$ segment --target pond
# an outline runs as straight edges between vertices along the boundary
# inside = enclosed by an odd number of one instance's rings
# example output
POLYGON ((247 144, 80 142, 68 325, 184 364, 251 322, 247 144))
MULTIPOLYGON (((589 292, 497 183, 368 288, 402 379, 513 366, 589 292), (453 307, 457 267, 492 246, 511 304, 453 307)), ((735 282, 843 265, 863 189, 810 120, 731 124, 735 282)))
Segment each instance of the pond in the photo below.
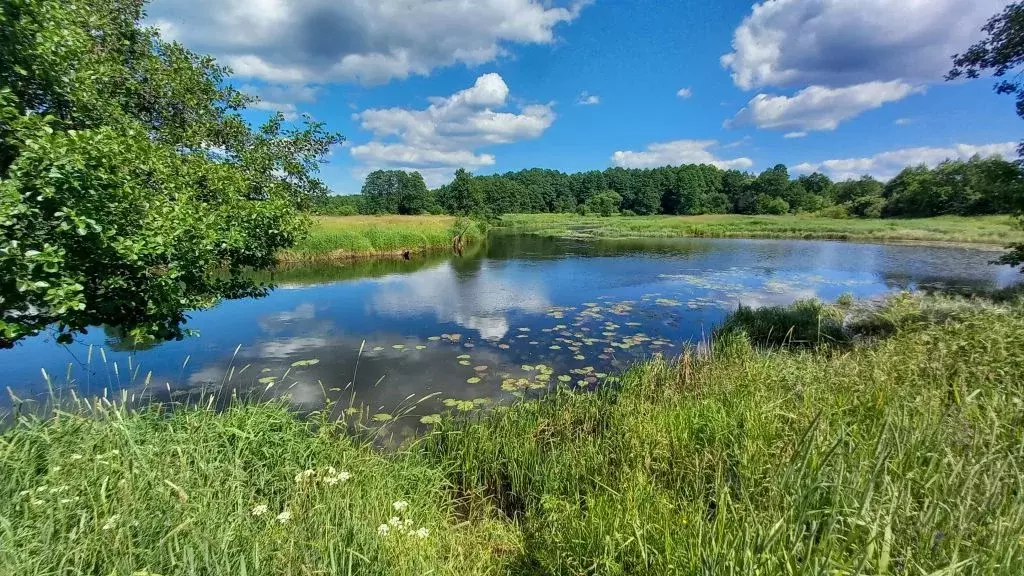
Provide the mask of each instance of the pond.
POLYGON ((756 306, 786 304, 805 297, 832 300, 847 292, 859 297, 877 297, 897 290, 944 287, 979 289, 1009 286, 1020 279, 1017 270, 987 264, 996 253, 973 248, 783 240, 683 239, 600 241, 590 242, 495 234, 476 254, 285 269, 272 274, 278 288, 263 299, 224 302, 213 309, 192 314, 190 326, 199 335, 138 350, 109 330, 97 329, 64 347, 45 334, 0 353, 4 384, 19 399, 47 394, 44 369, 57 391, 73 386, 78 394, 118 396, 121 389, 140 396, 144 390, 161 399, 182 399, 195 390, 239 390, 266 397, 287 396, 298 411, 318 410, 326 395, 338 401, 337 410, 352 407, 352 392, 365 417, 382 421, 405 410, 419 417, 450 409, 465 410, 521 395, 538 394, 559 383, 593 387, 639 358, 677 354, 685 343, 705 340, 726 314, 741 304, 756 306))

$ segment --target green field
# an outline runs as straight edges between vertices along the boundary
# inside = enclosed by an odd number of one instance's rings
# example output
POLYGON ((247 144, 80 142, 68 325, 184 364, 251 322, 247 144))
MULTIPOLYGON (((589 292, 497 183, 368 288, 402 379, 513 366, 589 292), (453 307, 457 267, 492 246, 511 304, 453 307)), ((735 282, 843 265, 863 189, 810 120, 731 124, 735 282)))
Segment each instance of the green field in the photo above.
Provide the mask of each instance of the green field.
POLYGON ((907 241, 1003 244, 1024 241, 1024 229, 1011 216, 987 216, 967 217, 953 216, 917 219, 833 219, 799 215, 781 216, 706 215, 700 216, 589 217, 566 214, 524 214, 503 216, 502 225, 523 232, 547 236, 593 238, 658 237, 733 237, 826 239, 872 241, 907 241))
POLYGON ((905 296, 871 312, 810 304, 739 313, 704 351, 690 350, 678 361, 653 360, 624 374, 620 383, 590 394, 561 390, 540 401, 516 404, 462 421, 443 421, 422 438, 393 452, 377 452, 341 424, 299 419, 278 405, 238 406, 222 413, 195 407, 168 414, 156 407, 130 412, 100 402, 41 421, 26 417, 0 435, 0 574, 446 574, 463 576, 477 574, 1019 574, 1024 556, 1024 304, 905 296))
POLYGON ((349 217, 316 217, 308 235, 289 250, 282 253, 279 257, 284 262, 325 261, 364 257, 388 257, 401 256, 406 250, 414 253, 435 250, 450 249, 455 235, 465 233, 464 242, 467 246, 478 243, 483 239, 484 233, 479 224, 447 216, 353 216, 349 217))

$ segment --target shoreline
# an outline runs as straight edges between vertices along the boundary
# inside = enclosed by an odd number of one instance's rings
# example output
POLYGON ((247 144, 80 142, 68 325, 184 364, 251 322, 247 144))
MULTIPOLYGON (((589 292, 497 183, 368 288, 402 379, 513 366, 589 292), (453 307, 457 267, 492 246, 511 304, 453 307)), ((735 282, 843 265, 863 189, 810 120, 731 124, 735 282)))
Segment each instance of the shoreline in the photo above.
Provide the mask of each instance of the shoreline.
MULTIPOLYGON (((615 385, 584 392, 559 387, 538 400, 519 402, 475 415, 434 420, 430 432, 391 451, 381 451, 323 410, 302 418, 276 403, 230 404, 221 411, 198 405, 168 413, 155 406, 131 411, 109 403, 92 403, 86 412, 62 411, 47 419, 24 418, 0 433, 0 514, 13 534, 0 558, 0 571, 23 573, 72 567, 99 573, 206 571, 236 574, 241 561, 251 574, 336 572, 344 564, 375 574, 576 573, 576 568, 603 564, 642 567, 637 573, 684 574, 746 562, 763 573, 778 573, 810 556, 827 557, 829 568, 853 572, 873 561, 878 533, 925 572, 941 570, 968 548, 977 564, 994 565, 1018 553, 1024 522, 1019 495, 1024 475, 1013 463, 1019 454, 1020 382, 1024 377, 1024 301, 898 295, 874 310, 851 304, 807 304, 737 312, 715 333, 706 355, 687 349, 676 359, 655 358, 627 369, 615 385), (970 371, 960 367, 965 356, 973 359, 970 371), (984 493, 983 501, 962 496, 984 493), (810 538, 806 526, 820 526, 810 538)), ((384 431, 403 426, 398 420, 368 424, 384 431)))

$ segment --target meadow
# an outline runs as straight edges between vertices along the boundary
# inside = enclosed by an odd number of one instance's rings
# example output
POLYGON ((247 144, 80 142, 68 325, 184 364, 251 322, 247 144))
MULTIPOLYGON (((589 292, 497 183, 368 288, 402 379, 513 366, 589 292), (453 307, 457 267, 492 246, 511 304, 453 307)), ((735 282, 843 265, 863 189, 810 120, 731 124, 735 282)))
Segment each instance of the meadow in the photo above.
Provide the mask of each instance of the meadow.
POLYGON ((287 262, 327 261, 366 257, 401 257, 405 252, 420 253, 451 248, 454 237, 461 234, 465 245, 477 244, 483 240, 485 231, 480 223, 449 216, 390 216, 327 216, 315 217, 308 233, 291 248, 279 254, 279 260, 287 262))
POLYGON ((1024 302, 1020 299, 968 299, 903 295, 875 308, 844 300, 831 306, 804 301, 788 308, 742 309, 704 346, 688 349, 677 359, 654 358, 622 374, 619 384, 583 394, 563 387, 538 401, 522 402, 436 423, 430 432, 392 452, 376 451, 367 438, 316 413, 303 421, 277 404, 236 404, 222 413, 204 405, 170 411, 158 405, 132 411, 103 401, 85 402, 42 420, 25 415, 0 435, 0 573, 7 574, 781 574, 1018 574, 1024 559, 1024 302))
POLYGON ((948 216, 913 219, 839 219, 800 215, 773 216, 715 215, 689 216, 622 216, 604 217, 563 214, 519 214, 502 216, 501 225, 520 232, 555 237, 598 238, 659 237, 719 237, 778 238, 885 241, 948 242, 1004 245, 1015 242, 1024 242, 1024 229, 1012 216, 948 216))

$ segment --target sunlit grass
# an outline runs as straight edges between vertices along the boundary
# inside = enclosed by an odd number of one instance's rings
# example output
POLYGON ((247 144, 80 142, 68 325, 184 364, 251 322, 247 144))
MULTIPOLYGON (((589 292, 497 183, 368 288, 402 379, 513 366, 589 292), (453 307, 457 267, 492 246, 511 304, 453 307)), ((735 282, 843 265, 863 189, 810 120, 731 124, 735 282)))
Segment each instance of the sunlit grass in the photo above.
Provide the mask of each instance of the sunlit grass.
POLYGON ((503 216, 504 224, 530 233, 548 236, 566 236, 599 238, 646 237, 740 237, 857 240, 887 240, 1005 244, 1024 240, 1024 231, 1016 220, 1009 216, 983 216, 969 217, 951 216, 917 219, 833 219, 802 215, 776 216, 711 215, 697 216, 588 217, 566 214, 526 214, 503 216))
POLYGON ((401 255, 404 251, 419 252, 451 248, 454 235, 465 233, 465 244, 479 243, 484 236, 479 224, 445 216, 354 216, 350 217, 317 217, 308 235, 289 250, 281 254, 280 258, 285 261, 297 261, 327 259, 340 259, 363 256, 401 255))
POLYGON ((279 404, 237 404, 220 413, 201 403, 169 413, 155 407, 133 411, 100 401, 84 411, 61 412, 44 421, 26 417, 0 435, 0 574, 721 574, 1018 574, 1024 559, 1024 311, 1019 295, 996 301, 903 296, 876 310, 844 300, 840 310, 803 303, 791 309, 749 310, 719 331, 713 343, 686 351, 680 361, 653 359, 625 373, 619 384, 586 394, 562 388, 539 401, 520 403, 436 424, 431 433, 394 451, 380 452, 319 412, 302 421, 279 404))

